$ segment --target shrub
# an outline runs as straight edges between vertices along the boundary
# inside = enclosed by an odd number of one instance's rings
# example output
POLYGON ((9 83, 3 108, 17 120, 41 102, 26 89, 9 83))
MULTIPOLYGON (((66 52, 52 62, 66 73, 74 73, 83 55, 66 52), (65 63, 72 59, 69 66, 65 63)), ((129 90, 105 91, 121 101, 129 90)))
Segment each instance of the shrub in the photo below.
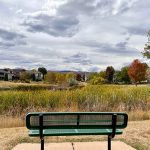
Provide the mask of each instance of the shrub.
POLYGON ((22 72, 20 75, 20 80, 25 82, 28 83, 30 83, 28 82, 32 79, 32 75, 28 72, 22 72))
POLYGON ((71 78, 68 80, 69 86, 74 86, 78 85, 78 81, 76 79, 72 78, 71 78))
POLYGON ((94 85, 103 84, 107 81, 103 78, 99 76, 100 77, 96 77, 96 75, 94 78, 90 80, 90 84, 94 85))

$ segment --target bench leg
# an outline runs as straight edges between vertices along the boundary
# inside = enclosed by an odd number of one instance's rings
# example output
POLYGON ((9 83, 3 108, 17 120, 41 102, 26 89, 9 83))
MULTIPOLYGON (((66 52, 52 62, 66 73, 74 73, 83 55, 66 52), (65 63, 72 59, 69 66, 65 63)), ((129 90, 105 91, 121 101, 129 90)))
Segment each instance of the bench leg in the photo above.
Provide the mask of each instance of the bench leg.
POLYGON ((41 150, 44 150, 44 138, 42 138, 41 141, 41 150))
POLYGON ((108 150, 111 150, 111 138, 108 134, 108 150))

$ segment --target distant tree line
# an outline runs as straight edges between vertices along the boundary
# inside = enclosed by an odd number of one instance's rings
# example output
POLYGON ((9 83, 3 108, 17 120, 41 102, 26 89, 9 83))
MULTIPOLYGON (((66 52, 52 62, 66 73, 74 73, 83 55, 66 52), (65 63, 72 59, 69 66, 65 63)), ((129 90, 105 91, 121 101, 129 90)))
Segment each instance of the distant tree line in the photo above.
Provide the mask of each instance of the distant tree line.
MULTIPOLYGON (((88 79, 88 82, 92 84, 103 84, 107 83, 126 84, 134 83, 137 86, 138 83, 145 82, 149 83, 150 81, 150 70, 149 66, 145 63, 140 62, 138 59, 135 59, 129 66, 125 66, 120 69, 122 70, 115 70, 112 66, 108 66, 104 71, 100 71, 99 73, 91 73, 91 74, 88 79)), ((150 59, 150 30, 149 30, 147 35, 148 39, 147 43, 146 43, 143 52, 142 50, 142 54, 145 58, 150 59)))
POLYGON ((77 75, 73 73, 69 72, 71 73, 67 73, 53 72, 48 72, 45 77, 44 81, 49 83, 52 84, 58 84, 63 85, 61 84, 65 85, 66 84, 73 85, 77 84, 78 80, 77 82, 77 75))
MULTIPOLYGON (((140 62, 138 59, 135 59, 129 66, 125 66, 123 67, 119 70, 115 70, 113 66, 109 66, 104 70, 103 71, 90 73, 90 74, 87 81, 91 84, 97 85, 98 84, 113 84, 111 83, 120 84, 128 84, 133 83, 136 85, 139 83, 147 81, 150 81, 150 70, 147 64, 145 63, 140 62)), ((69 84, 70 86, 79 84, 78 83, 78 81, 82 81, 84 80, 82 76, 80 74, 71 72, 67 72, 67 73, 47 71, 47 69, 43 67, 42 68, 38 68, 38 72, 42 73, 43 74, 42 79, 45 82, 52 84, 57 84, 62 85, 69 84)), ((28 72, 22 72, 20 76, 20 80, 23 81, 28 81, 33 80, 33 82, 35 78, 34 75, 36 74, 32 74, 28 72)), ((33 72, 37 70, 32 70, 33 72)))
MULTIPOLYGON (((64 73, 51 71, 47 71, 47 69, 43 67, 39 67, 41 68, 38 68, 38 72, 42 73, 43 75, 42 79, 39 81, 44 80, 43 81, 48 83, 51 84, 57 84, 61 85, 64 84, 62 85, 69 84, 70 86, 74 85, 77 85, 79 81, 83 81, 84 80, 84 76, 83 78, 80 74, 71 72, 64 73)), ((23 71, 25 72, 21 72, 20 76, 20 80, 22 81, 29 82, 32 80, 32 81, 36 81, 35 80, 35 75, 30 73, 31 72, 29 72, 23 71)), ((36 72, 36 70, 34 69, 31 71, 36 72)), ((38 81, 40 80, 36 80, 37 81, 38 81)))
POLYGON ((146 63, 142 63, 137 59, 136 59, 128 66, 122 67, 121 70, 116 70, 112 67, 114 66, 109 66, 103 71, 98 72, 100 73, 91 73, 91 75, 89 77, 88 82, 92 84, 109 84, 113 83, 118 84, 127 84, 134 83, 136 86, 139 82, 140 83, 143 81, 148 81, 150 74, 147 72, 150 72, 149 69, 148 65, 146 63))

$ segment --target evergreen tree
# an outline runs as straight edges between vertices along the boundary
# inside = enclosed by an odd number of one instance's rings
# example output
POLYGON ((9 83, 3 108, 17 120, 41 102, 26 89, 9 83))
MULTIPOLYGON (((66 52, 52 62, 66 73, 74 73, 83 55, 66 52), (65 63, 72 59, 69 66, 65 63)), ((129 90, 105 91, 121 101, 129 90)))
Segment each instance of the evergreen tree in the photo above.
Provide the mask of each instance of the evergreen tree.
POLYGON ((114 68, 112 66, 108 66, 106 69, 106 78, 109 83, 111 83, 113 81, 113 77, 115 72, 114 68))

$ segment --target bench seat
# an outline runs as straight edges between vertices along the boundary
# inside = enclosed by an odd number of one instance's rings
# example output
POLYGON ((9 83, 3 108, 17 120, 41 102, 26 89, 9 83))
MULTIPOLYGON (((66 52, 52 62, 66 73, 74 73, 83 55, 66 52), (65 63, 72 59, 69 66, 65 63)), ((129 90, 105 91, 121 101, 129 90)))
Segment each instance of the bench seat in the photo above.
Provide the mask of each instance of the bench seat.
MULTIPOLYGON (((43 135, 46 136, 67 136, 71 135, 69 136, 74 135, 108 135, 112 133, 112 129, 44 129, 43 131, 43 135)), ((29 136, 40 136, 39 130, 29 130, 29 136)), ((115 135, 116 134, 122 134, 122 130, 120 129, 116 129, 115 135)))

